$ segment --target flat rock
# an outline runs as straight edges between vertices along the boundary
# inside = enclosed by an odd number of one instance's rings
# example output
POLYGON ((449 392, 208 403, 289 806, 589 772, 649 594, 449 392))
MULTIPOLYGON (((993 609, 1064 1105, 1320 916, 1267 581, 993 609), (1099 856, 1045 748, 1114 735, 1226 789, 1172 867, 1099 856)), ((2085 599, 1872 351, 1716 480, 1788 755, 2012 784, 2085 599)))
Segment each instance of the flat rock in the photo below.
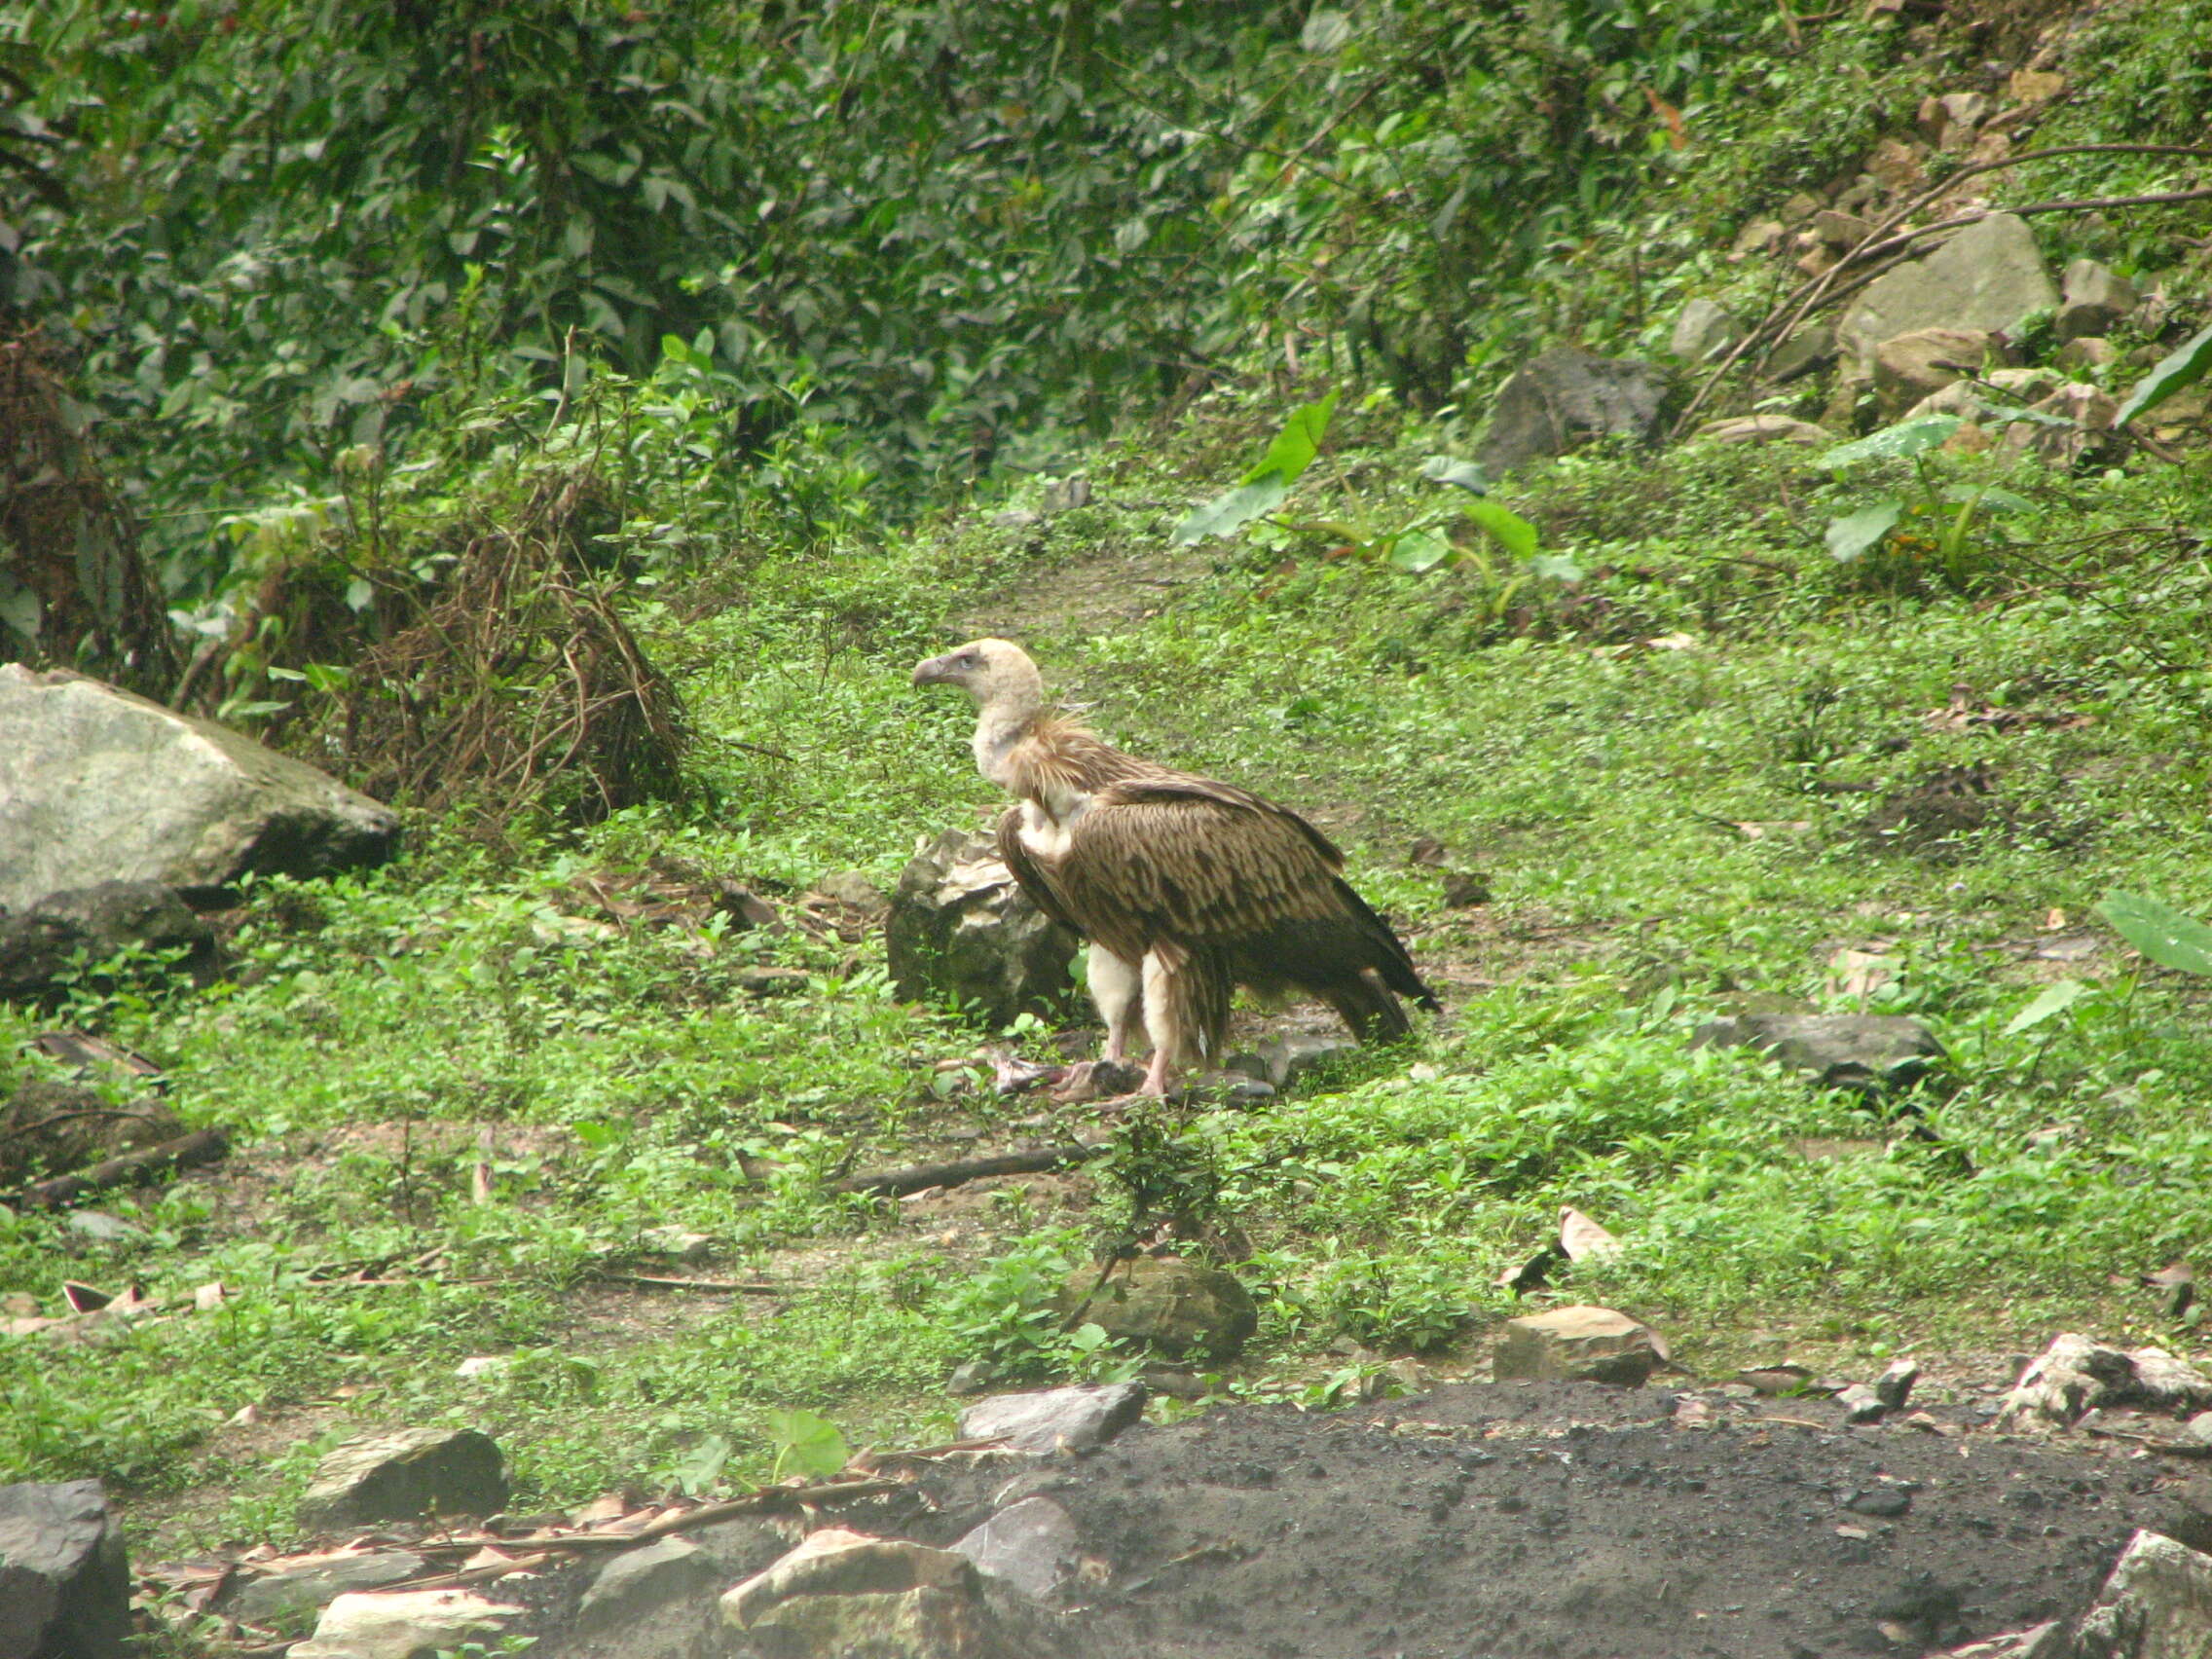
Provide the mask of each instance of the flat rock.
POLYGON ((1691 1047, 1742 1047, 1759 1050, 1784 1066, 1809 1074, 1820 1088, 1848 1088, 1870 1094, 1902 1089, 1919 1081, 1946 1051, 1933 1034, 1917 1020, 1898 1015, 1747 1014, 1705 1023, 1692 1036, 1691 1047))
POLYGON ((1544 352, 1514 373, 1499 393, 1476 460, 1487 475, 1495 479, 1528 461, 1567 453, 1595 437, 1618 434, 1647 445, 1658 436, 1668 385, 1665 374, 1655 366, 1636 359, 1604 357, 1564 346, 1544 352))
POLYGON ((247 1623, 267 1624, 324 1607, 344 1594, 375 1590, 403 1581, 426 1570, 425 1559, 404 1551, 335 1551, 321 1558, 294 1559, 283 1570, 249 1579, 222 1604, 225 1613, 247 1623))
POLYGON ((2092 1408, 2128 1407, 2179 1416, 2212 1406, 2212 1379, 2159 1347, 2123 1350, 2078 1333, 2063 1333, 2031 1363, 1999 1405, 1998 1426, 2069 1425, 2092 1408))
POLYGON ((1772 414, 1755 414, 1716 420, 1700 428, 1696 435, 1700 440, 1729 444, 1784 442, 1805 446, 1824 446, 1836 442, 1835 435, 1818 424, 1789 417, 1772 414))
POLYGON ((1767 358, 1764 371, 1768 379, 1777 384, 1796 379, 1833 359, 1838 350, 1835 329, 1827 320, 1815 318, 1807 320, 1792 331, 1767 358))
POLYGON ((1846 357, 1871 369, 1878 344, 1923 328, 1939 327, 2009 332, 2034 312, 2054 308, 2060 299, 2027 223, 2013 214, 1996 212, 1963 229, 1927 258, 1887 272, 1860 294, 1837 324, 1836 339, 1846 357))
POLYGON ((129 1605, 130 1576, 122 1532, 97 1481, 51 1484, 26 1483, 0 1487, 0 1653, 22 1659, 122 1659, 136 1651, 129 1605))
POLYGON ((2136 1531, 2094 1601, 2076 1625, 2071 1659, 2202 1659, 2212 1652, 2212 1558, 2157 1532, 2136 1531))
POLYGON ((288 1659, 416 1659, 491 1636, 524 1612, 519 1606, 495 1602, 468 1590, 448 1590, 350 1593, 339 1596, 323 1609, 311 1639, 290 1648, 288 1659))
POLYGON ((503 1507, 509 1494, 499 1449, 488 1435, 470 1429, 418 1428, 354 1438, 339 1446, 320 1459, 314 1480, 299 1504, 301 1524, 315 1530, 429 1515, 488 1515, 503 1507))
POLYGON ((594 1653, 639 1659, 647 1654, 682 1654, 706 1633, 713 1597, 706 1594, 710 1585, 726 1582, 710 1553, 686 1539, 671 1537, 620 1554, 601 1567, 577 1606, 574 1628, 579 1636, 608 1639, 594 1653))
POLYGON ((901 876, 885 925, 891 980, 900 996, 918 1001, 957 1001, 993 1025, 1007 1024, 1022 1012, 1056 1014, 1071 1006, 1076 986, 1071 972, 1080 943, 1076 936, 1048 917, 1022 895, 988 835, 950 830, 913 858, 901 876))
POLYGON ((957 1420, 961 1439, 1006 1439, 1013 1450, 1041 1455, 1063 1449, 1083 1451, 1102 1445, 1141 1419, 1149 1391, 1139 1382, 1073 1385, 1054 1389, 992 1396, 963 1410, 957 1420))
POLYGON ((1237 1353, 1257 1329, 1257 1309, 1252 1298, 1233 1274, 1177 1257, 1141 1256, 1077 1270, 1062 1293, 1062 1304, 1076 1323, 1096 1323, 1114 1337, 1139 1344, 1173 1358, 1191 1354, 1218 1360, 1237 1353))
POLYGON ((981 1572, 1003 1580, 1040 1602, 1052 1602, 1076 1572, 1081 1557, 1081 1538, 1068 1510, 1048 1496, 1032 1495, 1007 1506, 954 1543, 952 1549, 972 1561, 981 1572))
POLYGON ((1508 1320, 1500 1331, 1493 1352, 1493 1375, 1499 1381, 1594 1382, 1639 1386, 1666 1360, 1663 1345, 1647 1326, 1612 1309, 1577 1305, 1508 1320))
POLYGON ((398 820, 388 809, 316 770, 213 722, 186 717, 84 676, 0 664, 0 907, 23 911, 48 895, 113 881, 163 884, 193 894, 217 892, 248 871, 312 876, 385 861, 397 843, 398 820))

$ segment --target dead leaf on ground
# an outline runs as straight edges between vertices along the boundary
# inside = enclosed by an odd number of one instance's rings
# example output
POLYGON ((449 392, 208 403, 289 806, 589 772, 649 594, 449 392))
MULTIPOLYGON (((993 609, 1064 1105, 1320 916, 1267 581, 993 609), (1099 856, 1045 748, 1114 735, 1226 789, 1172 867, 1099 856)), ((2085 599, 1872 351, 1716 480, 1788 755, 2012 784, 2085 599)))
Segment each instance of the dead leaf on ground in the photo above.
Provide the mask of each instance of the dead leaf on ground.
POLYGON ((1927 712, 1920 718, 1933 730, 1955 731, 1979 728, 2002 732, 2028 727, 2047 729, 2075 729, 2095 723, 2094 716, 2069 711, 2035 711, 1997 706, 1977 697, 1972 684, 1961 682, 1953 684, 1950 699, 1944 708, 1927 712))
POLYGON ((1620 1240, 1594 1220, 1571 1206, 1563 1206, 1560 1217, 1560 1245, 1570 1261, 1600 1261, 1617 1257, 1623 1248, 1620 1240))

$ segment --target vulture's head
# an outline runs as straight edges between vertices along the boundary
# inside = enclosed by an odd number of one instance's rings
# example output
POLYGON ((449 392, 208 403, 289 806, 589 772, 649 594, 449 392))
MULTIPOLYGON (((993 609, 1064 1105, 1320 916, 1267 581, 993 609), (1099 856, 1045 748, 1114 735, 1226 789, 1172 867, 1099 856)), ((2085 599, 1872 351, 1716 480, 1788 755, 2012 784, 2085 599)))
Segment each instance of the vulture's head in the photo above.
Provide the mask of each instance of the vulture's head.
POLYGON ((980 708, 1027 714, 1043 706, 1043 682, 1032 660, 1017 645, 1001 639, 976 640, 917 665, 912 676, 914 685, 950 684, 966 690, 980 708))

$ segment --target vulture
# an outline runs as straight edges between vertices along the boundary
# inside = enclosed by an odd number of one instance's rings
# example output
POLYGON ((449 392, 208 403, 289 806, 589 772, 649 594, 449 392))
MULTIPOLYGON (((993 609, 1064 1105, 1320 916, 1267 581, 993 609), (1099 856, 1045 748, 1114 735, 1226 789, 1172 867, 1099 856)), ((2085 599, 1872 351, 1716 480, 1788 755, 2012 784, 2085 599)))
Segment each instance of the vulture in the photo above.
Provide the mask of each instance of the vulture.
POLYGON ((1438 1005, 1395 933, 1343 879, 1341 850, 1297 812, 1234 786, 1121 753, 1080 723, 1048 711, 1041 675, 1028 655, 1009 641, 983 638, 923 662, 912 671, 915 685, 950 684, 969 692, 979 712, 972 749, 979 772, 1016 798, 998 823, 998 850, 1023 891, 1041 909, 1090 940, 1088 980, 1107 1028, 1106 1060, 1124 1063, 1141 1026, 1153 1049, 1139 1093, 1161 1095, 1177 1070, 1220 1058, 1233 991, 1239 984, 1265 995, 1303 993, 1330 1004, 1362 1041, 1401 1037, 1411 1029, 1400 996, 1434 1013, 1438 1005))

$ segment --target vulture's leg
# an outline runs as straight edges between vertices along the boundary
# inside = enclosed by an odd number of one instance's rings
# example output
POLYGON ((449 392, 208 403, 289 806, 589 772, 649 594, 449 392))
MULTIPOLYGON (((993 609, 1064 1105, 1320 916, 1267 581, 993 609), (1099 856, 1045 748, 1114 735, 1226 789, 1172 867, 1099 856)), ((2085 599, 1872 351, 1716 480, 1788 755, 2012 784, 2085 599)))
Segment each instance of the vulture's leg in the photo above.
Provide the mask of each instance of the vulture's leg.
POLYGON ((1126 1063, 1130 1046, 1143 1021, 1142 971, 1094 942, 1089 948, 1088 967, 1088 988, 1108 1030, 1103 1058, 1115 1065, 1126 1063))
MULTIPOLYGON (((1147 953, 1142 966, 1142 1001, 1144 1021, 1154 1047, 1150 1063, 1137 1091, 1141 1095, 1164 1096, 1170 1074, 1180 1063, 1190 1035, 1185 1029, 1182 988, 1176 981, 1176 972, 1158 950, 1147 953)), ((1178 966, 1189 967, 1187 958, 1178 966)))

